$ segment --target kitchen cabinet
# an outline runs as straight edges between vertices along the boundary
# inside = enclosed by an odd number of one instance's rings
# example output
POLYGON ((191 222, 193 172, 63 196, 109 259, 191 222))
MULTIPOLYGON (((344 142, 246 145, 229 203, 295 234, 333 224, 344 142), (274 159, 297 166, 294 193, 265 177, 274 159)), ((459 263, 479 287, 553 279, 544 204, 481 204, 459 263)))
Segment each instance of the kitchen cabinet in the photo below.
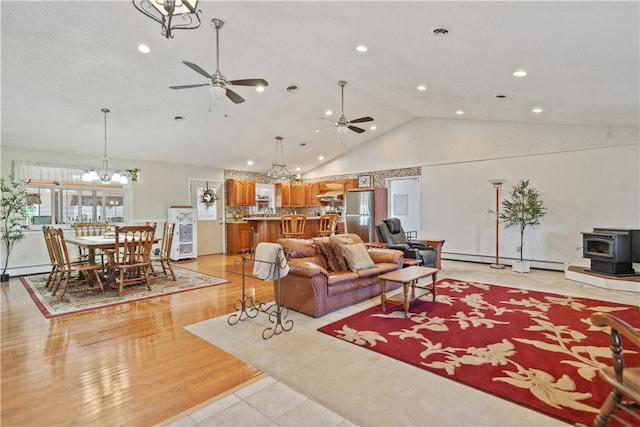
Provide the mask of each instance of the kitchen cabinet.
POLYGON ((174 233, 171 251, 170 258, 175 261, 183 259, 197 258, 197 234, 196 210, 192 208, 170 208, 168 211, 168 222, 175 223, 174 233))
POLYGON ((290 196, 290 183, 276 183, 275 185, 276 203, 276 207, 291 207, 290 196))
POLYGON ((301 207, 305 206, 304 187, 303 183, 299 182, 291 182, 290 185, 290 207, 301 207))
POLYGON ((312 207, 320 207, 323 205, 316 199, 320 192, 320 182, 312 182, 310 183, 305 183, 304 188, 305 206, 312 207))
POLYGON ((226 224, 227 238, 227 254, 235 254, 244 252, 248 252, 251 248, 251 227, 250 223, 244 222, 230 222, 226 224))
POLYGON ((227 206, 233 207, 248 206, 254 206, 256 203, 256 185, 255 180, 231 178, 233 179, 227 179, 226 184, 227 202, 227 206))

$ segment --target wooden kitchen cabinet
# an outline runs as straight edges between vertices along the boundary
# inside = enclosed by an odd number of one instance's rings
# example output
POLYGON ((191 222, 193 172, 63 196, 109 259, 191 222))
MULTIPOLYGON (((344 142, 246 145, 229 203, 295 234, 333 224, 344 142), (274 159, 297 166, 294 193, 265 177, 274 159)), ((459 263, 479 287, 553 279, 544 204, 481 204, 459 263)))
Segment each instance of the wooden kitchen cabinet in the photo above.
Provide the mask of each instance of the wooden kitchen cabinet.
POLYGON ((320 182, 312 182, 310 183, 305 183, 304 188, 305 206, 312 207, 319 207, 323 205, 316 199, 319 194, 320 190, 320 182))
POLYGON ((276 207, 291 207, 290 196, 290 183, 275 183, 275 197, 276 207))
POLYGON ((244 206, 254 206, 256 203, 255 199, 256 197, 256 184, 254 180, 244 179, 237 179, 233 178, 226 181, 227 202, 227 206, 233 207, 244 206))
POLYGON ((227 254, 235 254, 244 252, 248 252, 251 248, 251 230, 250 232, 251 225, 246 222, 230 222, 226 224, 227 238, 227 254))
POLYGON ((305 206, 305 202, 304 187, 303 183, 299 182, 291 182, 290 185, 290 207, 301 207, 305 206))

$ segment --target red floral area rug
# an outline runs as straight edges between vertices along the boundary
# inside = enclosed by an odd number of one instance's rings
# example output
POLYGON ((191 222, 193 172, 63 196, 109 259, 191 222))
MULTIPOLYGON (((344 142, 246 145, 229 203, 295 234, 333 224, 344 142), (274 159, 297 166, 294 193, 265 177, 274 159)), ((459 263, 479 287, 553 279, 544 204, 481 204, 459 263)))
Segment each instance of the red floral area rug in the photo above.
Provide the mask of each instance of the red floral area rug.
MULTIPOLYGON (((589 319, 592 313, 599 311, 613 314, 636 327, 640 326, 639 308, 619 304, 451 279, 444 279, 437 282, 438 295, 434 303, 428 295, 410 305, 409 317, 405 318, 402 307, 388 305, 384 314, 379 305, 320 328, 325 333, 536 410, 570 423, 590 425, 611 389, 597 374, 600 367, 611 364, 608 328, 593 327, 589 319)), ((624 358, 627 366, 640 366, 640 353, 630 347, 624 358)))
POLYGON ((150 281, 151 291, 143 284, 133 284, 124 288, 123 296, 119 296, 118 289, 106 290, 104 294, 98 289, 89 289, 82 283, 72 279, 62 301, 60 298, 61 288, 53 297, 50 290, 46 289, 47 274, 32 275, 19 278, 22 282, 32 299, 43 315, 47 318, 89 310, 172 294, 227 283, 228 280, 203 274, 173 265, 177 280, 173 281, 171 277, 153 277, 150 281))

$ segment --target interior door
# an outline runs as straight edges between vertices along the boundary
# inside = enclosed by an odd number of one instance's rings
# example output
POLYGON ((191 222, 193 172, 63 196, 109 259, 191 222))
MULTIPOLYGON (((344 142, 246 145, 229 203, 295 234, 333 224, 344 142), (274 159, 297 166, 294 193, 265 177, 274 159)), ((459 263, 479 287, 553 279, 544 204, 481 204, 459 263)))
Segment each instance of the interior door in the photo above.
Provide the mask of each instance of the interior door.
POLYGON ((403 229, 407 232, 415 232, 415 236, 421 237, 420 222, 421 197, 420 184, 420 177, 405 177, 403 178, 391 178, 387 180, 388 194, 388 217, 392 217, 400 219, 403 229))
POLYGON ((195 179, 189 179, 190 193, 190 204, 195 207, 198 214, 197 222, 197 251, 198 255, 216 254, 224 252, 224 227, 223 223, 224 213, 223 182, 213 180, 195 179), (199 196, 205 188, 209 188, 214 189, 218 199, 214 205, 205 210, 202 205, 199 196))

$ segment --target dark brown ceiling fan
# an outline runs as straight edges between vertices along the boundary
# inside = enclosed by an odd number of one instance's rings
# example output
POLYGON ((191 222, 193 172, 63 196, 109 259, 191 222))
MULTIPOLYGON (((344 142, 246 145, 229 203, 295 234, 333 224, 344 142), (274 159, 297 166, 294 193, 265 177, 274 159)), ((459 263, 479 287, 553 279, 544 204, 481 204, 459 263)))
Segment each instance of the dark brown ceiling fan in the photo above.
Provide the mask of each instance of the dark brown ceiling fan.
POLYGON ((237 104, 245 101, 245 99, 235 92, 227 87, 227 85, 248 86, 268 86, 268 82, 263 79, 252 79, 228 80, 221 74, 219 66, 219 30, 225 25, 222 20, 214 18, 211 22, 216 32, 216 70, 214 74, 210 74, 198 65, 188 61, 183 61, 184 64, 198 73, 206 77, 210 80, 208 83, 200 84, 194 84, 174 86, 170 86, 171 89, 182 89, 198 87, 209 86, 211 92, 214 97, 219 98, 226 96, 233 102, 237 104))
POLYGON ((352 120, 347 120, 344 114, 344 87, 346 86, 347 82, 343 80, 337 82, 341 88, 341 114, 338 120, 336 121, 327 118, 321 117, 321 119, 333 121, 335 126, 339 134, 343 135, 347 133, 347 130, 350 130, 360 134, 361 133, 365 132, 365 129, 352 125, 355 123, 360 123, 369 122, 375 120, 371 117, 367 116, 359 118, 352 120))

